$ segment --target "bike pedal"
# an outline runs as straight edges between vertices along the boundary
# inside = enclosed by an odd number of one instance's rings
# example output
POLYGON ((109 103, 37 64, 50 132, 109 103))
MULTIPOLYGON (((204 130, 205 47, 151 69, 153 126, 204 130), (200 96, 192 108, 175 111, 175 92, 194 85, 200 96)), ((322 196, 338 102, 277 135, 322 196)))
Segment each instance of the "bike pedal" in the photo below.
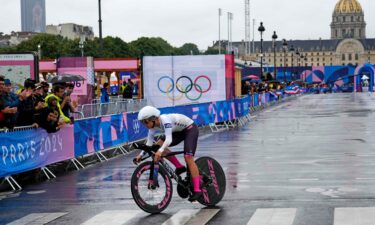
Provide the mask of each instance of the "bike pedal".
POLYGON ((160 187, 159 186, 158 184, 148 184, 148 189, 150 190, 154 190, 160 187))

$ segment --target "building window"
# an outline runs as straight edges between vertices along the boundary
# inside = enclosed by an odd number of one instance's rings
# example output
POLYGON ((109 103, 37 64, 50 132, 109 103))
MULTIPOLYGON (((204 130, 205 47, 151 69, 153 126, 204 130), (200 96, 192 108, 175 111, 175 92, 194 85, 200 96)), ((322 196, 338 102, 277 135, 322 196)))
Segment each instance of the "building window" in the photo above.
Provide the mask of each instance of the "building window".
POLYGON ((351 16, 351 22, 354 22, 354 18, 355 17, 351 16))
POLYGON ((346 60, 345 54, 342 54, 342 60, 346 60))
POLYGON ((347 17, 343 16, 343 22, 346 22, 346 18, 347 17))
POLYGON ((336 29, 335 31, 335 37, 339 36, 338 35, 338 31, 336 29))
POLYGON ((359 60, 359 56, 357 52, 355 55, 355 60, 359 60))
POLYGON ((348 56, 348 60, 352 60, 352 55, 351 52, 348 56))
POLYGON ((362 35, 362 29, 359 29, 359 37, 363 36, 362 35))
POLYGON ((342 29, 342 36, 345 37, 346 31, 345 29, 342 29))

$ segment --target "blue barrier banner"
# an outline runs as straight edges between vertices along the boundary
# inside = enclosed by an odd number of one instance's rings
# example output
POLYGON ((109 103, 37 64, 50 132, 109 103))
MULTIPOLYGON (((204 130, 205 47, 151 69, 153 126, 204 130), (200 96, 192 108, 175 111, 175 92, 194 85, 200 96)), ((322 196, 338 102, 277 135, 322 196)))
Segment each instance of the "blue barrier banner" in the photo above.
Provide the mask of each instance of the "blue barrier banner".
POLYGON ((91 153, 115 146, 124 143, 128 142, 128 133, 126 127, 126 113, 122 113, 124 114, 120 114, 109 116, 104 116, 100 118, 94 118, 76 121, 74 125, 74 148, 76 157, 91 153))
POLYGON ((237 99, 235 99, 236 109, 236 118, 245 116, 251 111, 249 110, 250 106, 251 98, 248 94, 248 96, 243 98, 237 99))
POLYGON ((236 119, 235 111, 235 107, 234 100, 229 100, 227 101, 222 101, 214 102, 213 101, 212 106, 214 110, 213 113, 215 117, 215 122, 221 122, 228 121, 236 119))
POLYGON ((50 164, 70 159, 74 157, 73 144, 73 128, 71 125, 67 125, 57 133, 49 134, 44 129, 33 129, 22 131, 7 133, 0 133, 1 146, 0 157, 0 177, 4 177, 10 175, 27 171, 37 168, 43 167, 50 164))
POLYGON ((137 119, 138 115, 138 113, 127 113, 127 128, 129 140, 127 141, 132 142, 145 138, 147 136, 148 132, 147 128, 137 119))
POLYGON ((253 105, 254 107, 259 106, 259 94, 254 94, 253 97, 253 105))

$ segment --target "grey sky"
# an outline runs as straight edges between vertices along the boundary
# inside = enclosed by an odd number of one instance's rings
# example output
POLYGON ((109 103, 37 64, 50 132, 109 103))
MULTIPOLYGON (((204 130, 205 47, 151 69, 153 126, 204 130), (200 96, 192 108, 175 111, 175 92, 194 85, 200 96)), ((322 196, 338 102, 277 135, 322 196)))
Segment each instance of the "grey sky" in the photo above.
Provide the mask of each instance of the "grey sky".
MULTIPOLYGON (((175 47, 179 47, 183 44, 189 42, 197 44, 200 49, 205 49, 218 39, 218 8, 222 8, 223 12, 221 19, 221 39, 227 39, 227 11, 232 12, 234 15, 232 41, 240 41, 245 37, 244 0, 102 0, 103 36, 117 36, 128 42, 142 36, 153 37, 162 37, 175 47)), ((270 40, 275 29, 280 39, 316 39, 320 37, 324 39, 330 39, 330 25, 333 9, 338 0, 251 0, 251 18, 256 20, 255 31, 262 20, 266 29, 264 40, 270 40)), ((46 0, 47 24, 55 24, 70 22, 94 27, 94 34, 98 37, 98 0, 46 0)), ((0 31, 5 33, 21 30, 20 0, 0 0, 0 31)), ((359 0, 365 13, 365 19, 367 23, 367 38, 375 38, 375 0, 359 0)), ((259 40, 260 36, 256 30, 255 40, 259 40)))

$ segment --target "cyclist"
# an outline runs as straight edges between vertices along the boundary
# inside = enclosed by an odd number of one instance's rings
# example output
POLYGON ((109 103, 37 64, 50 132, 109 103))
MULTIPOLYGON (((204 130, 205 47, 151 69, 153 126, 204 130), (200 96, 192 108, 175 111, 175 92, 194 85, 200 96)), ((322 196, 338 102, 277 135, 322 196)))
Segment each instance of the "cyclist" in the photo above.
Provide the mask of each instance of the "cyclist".
MULTIPOLYGON (((194 189, 193 194, 189 199, 189 201, 194 201, 200 198, 202 194, 200 187, 200 177, 198 168, 194 160, 194 157, 197 146, 199 131, 197 126, 192 119, 182 114, 166 114, 160 115, 160 111, 156 108, 151 106, 146 106, 141 109, 138 115, 138 119, 149 129, 146 146, 152 146, 156 131, 160 131, 164 132, 165 136, 158 140, 156 144, 161 146, 154 156, 154 161, 158 162, 162 155, 168 154, 170 152, 166 147, 172 147, 184 141, 184 158, 192 177, 194 189)), ((171 156, 166 158, 176 166, 176 173, 180 174, 186 171, 185 167, 181 165, 176 156, 171 156)), ((136 158, 136 161, 139 162, 144 154, 143 150, 136 158)))

